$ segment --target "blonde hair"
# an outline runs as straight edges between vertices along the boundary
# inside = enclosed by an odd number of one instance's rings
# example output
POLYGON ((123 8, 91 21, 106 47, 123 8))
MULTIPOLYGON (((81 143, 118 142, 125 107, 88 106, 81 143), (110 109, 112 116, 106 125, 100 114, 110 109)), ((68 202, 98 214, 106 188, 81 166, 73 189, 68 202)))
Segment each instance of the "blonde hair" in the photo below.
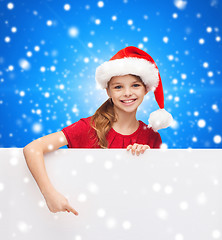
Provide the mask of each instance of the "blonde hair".
MULTIPOLYGON (((114 122, 118 121, 117 120, 117 115, 114 110, 114 105, 111 98, 110 98, 99 107, 91 118, 90 123, 91 127, 96 131, 96 135, 90 137, 93 137, 95 141, 94 143, 96 146, 96 144, 100 145, 101 148, 108 148, 108 142, 106 138, 106 136, 109 131, 112 127, 114 122)), ((130 75, 137 77, 143 84, 145 88, 146 88, 145 84, 143 82, 140 77, 135 75, 129 74, 130 75)), ((108 83, 108 88, 109 86, 109 81, 108 83)))
POLYGON ((101 148, 106 148, 108 147, 108 143, 106 137, 107 134, 112 127, 113 123, 117 121, 117 119, 115 115, 112 99, 110 98, 100 106, 95 113, 91 118, 90 124, 93 129, 95 129, 97 137, 95 140, 96 140, 95 145, 98 144, 99 144, 101 148))

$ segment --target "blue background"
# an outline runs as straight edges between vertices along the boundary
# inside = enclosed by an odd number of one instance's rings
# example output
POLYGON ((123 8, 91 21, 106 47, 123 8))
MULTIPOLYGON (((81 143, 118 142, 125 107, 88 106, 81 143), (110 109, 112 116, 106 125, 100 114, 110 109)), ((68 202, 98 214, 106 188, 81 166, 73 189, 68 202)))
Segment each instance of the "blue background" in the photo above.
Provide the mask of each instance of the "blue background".
MULTIPOLYGON (((172 0, 151 1, 146 0, 103 1, 102 8, 98 1, 52 1, 47 0, 41 1, 0 1, 0 6, 0 147, 23 147, 30 142, 42 136, 58 131, 84 117, 91 116, 96 110, 107 98, 106 92, 96 88, 95 77, 95 69, 103 62, 108 60, 119 50, 130 45, 138 47, 149 53, 155 60, 159 69, 163 83, 165 99, 165 109, 173 115, 175 121, 173 126, 159 131, 163 141, 169 148, 222 148, 221 111, 222 105, 221 88, 222 84, 221 73, 222 52, 221 43, 222 9, 220 1, 216 0, 190 1, 172 0), (64 4, 69 4, 70 9, 65 11, 64 4), (70 29, 74 29, 74 35, 70 34, 70 29), (12 10, 9 3, 13 3, 12 10)), ((148 124, 149 113, 159 108, 151 91, 138 109, 137 118, 148 124)))

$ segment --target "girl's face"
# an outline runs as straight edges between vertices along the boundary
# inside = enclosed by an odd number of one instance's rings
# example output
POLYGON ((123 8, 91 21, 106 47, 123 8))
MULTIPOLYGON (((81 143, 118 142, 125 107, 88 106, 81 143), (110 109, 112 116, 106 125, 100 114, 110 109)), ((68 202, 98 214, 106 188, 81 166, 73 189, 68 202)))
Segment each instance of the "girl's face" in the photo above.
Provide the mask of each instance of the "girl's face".
POLYGON ((138 107, 142 102, 144 97, 148 92, 146 89, 145 85, 143 83, 140 79, 140 78, 133 75, 126 75, 122 76, 118 76, 112 77, 108 84, 108 88, 106 90, 109 97, 112 98, 115 107, 126 112, 131 112, 136 111, 138 107))

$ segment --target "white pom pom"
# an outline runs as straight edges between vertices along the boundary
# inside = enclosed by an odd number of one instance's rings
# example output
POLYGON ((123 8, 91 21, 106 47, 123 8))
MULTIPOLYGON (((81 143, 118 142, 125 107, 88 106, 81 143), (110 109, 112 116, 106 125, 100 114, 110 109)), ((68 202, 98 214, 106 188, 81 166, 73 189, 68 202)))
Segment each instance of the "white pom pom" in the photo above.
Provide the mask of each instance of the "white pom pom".
POLYGON ((159 109, 151 113, 149 119, 148 118, 149 123, 148 127, 152 127, 153 130, 156 131, 160 129, 169 127, 171 124, 173 120, 173 118, 171 114, 164 109, 159 109))

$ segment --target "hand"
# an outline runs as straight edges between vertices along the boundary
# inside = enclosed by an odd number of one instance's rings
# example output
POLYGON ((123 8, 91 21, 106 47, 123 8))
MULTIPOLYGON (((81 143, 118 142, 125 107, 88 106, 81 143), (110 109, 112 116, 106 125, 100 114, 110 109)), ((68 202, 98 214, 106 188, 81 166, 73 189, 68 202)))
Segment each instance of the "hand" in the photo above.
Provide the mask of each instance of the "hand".
POLYGON ((129 151, 131 149, 133 155, 135 154, 135 150, 138 157, 141 152, 143 154, 144 153, 146 149, 150 149, 149 145, 146 145, 134 143, 133 145, 128 145, 127 147, 127 151, 129 151))
POLYGON ((48 193, 44 194, 44 197, 46 201, 46 203, 50 211, 54 213, 62 211, 65 212, 65 211, 74 213, 77 217, 78 213, 78 212, 70 206, 67 199, 61 194, 55 190, 51 190, 53 191, 47 192, 48 193))

